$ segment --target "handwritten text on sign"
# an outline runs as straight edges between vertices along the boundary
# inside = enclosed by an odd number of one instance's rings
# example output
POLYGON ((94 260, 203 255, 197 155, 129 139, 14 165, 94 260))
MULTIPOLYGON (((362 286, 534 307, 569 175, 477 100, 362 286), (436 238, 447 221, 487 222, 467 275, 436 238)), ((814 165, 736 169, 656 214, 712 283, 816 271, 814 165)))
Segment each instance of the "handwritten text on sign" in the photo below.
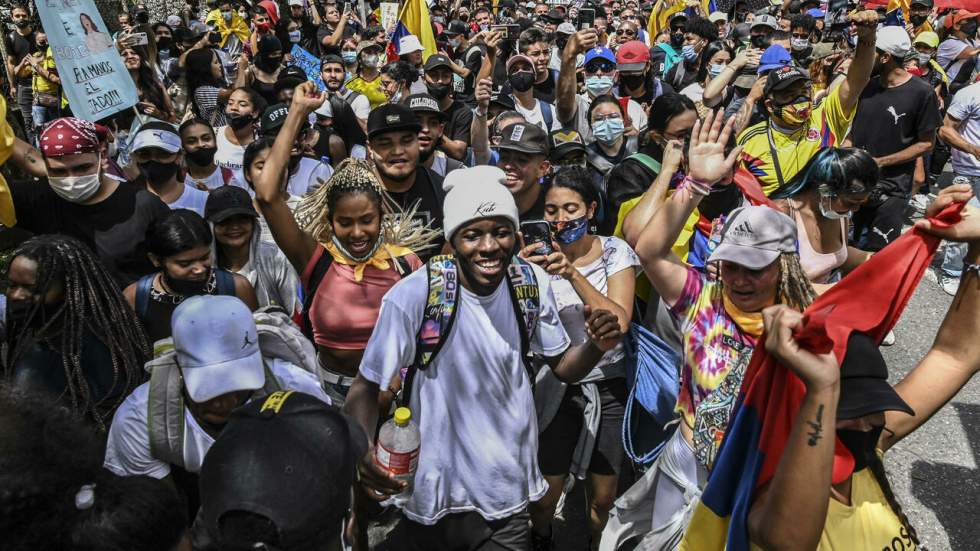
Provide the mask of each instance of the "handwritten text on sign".
POLYGON ((75 116, 93 122, 129 108, 138 102, 138 93, 107 28, 92 0, 42 0, 37 2, 38 13, 52 49, 53 55, 65 94, 75 116))

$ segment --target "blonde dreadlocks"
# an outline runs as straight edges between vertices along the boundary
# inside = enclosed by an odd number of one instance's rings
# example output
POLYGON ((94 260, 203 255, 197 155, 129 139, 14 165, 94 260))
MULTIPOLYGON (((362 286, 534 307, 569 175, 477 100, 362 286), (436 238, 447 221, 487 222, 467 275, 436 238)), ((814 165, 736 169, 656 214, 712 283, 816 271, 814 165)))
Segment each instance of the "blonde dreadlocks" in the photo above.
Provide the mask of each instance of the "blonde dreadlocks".
POLYGON ((418 202, 406 212, 399 207, 383 187, 372 163, 360 159, 348 158, 342 162, 328 181, 302 199, 294 214, 298 225, 320 243, 329 243, 332 236, 332 215, 340 198, 349 194, 365 194, 379 204, 383 220, 380 238, 383 243, 405 247, 416 251, 428 248, 439 236, 439 232, 434 229, 413 224, 413 218, 419 206, 418 202))
POLYGON ((780 272, 776 295, 778 301, 798 311, 802 312, 814 301, 817 296, 801 264, 799 255, 795 253, 782 253, 779 258, 780 272))

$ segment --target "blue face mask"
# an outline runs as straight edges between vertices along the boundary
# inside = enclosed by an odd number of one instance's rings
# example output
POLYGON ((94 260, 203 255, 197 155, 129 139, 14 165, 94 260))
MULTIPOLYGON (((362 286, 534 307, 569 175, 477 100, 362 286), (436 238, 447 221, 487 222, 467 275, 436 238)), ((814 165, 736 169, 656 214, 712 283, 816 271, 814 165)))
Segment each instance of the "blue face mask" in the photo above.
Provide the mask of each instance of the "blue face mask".
POLYGON ((689 62, 693 62, 697 60, 698 56, 698 52, 694 45, 684 45, 682 49, 682 55, 685 61, 689 62))
POLYGON ((610 76, 589 76, 585 78, 585 84, 586 88, 591 95, 595 97, 609 93, 613 85, 613 78, 610 76))
POLYGON ((713 78, 718 76, 727 66, 726 64, 712 64, 709 69, 709 75, 713 78))
POLYGON ((561 222, 551 222, 556 241, 561 244, 568 245, 577 241, 587 234, 588 226, 588 220, 586 216, 581 217, 561 222))
POLYGON ((354 64, 357 60, 357 51, 342 51, 341 56, 345 64, 354 64))
POLYGON ((600 142, 604 144, 612 144, 622 137, 625 130, 623 118, 612 118, 596 121, 592 126, 592 131, 595 138, 600 142))

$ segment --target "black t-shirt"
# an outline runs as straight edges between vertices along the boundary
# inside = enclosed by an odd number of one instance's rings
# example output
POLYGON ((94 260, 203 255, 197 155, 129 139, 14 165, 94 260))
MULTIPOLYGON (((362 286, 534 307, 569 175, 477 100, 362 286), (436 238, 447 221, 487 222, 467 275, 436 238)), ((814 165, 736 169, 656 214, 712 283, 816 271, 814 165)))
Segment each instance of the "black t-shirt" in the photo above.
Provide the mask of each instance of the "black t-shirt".
POLYGON ((439 232, 439 237, 428 250, 414 251, 420 258, 424 262, 441 251, 444 242, 443 235, 443 214, 442 205, 445 194, 442 189, 443 178, 429 169, 419 166, 415 174, 415 180, 411 188, 404 192, 387 192, 403 211, 408 211, 418 203, 418 207, 413 218, 416 224, 428 227, 439 232))
POLYGON ((630 96, 626 91, 625 87, 620 84, 619 91, 619 97, 628 96, 641 105, 645 107, 649 107, 657 97, 666 93, 676 91, 668 83, 657 78, 651 72, 645 86, 645 91, 643 96, 630 96))
POLYGON ((557 79, 556 72, 549 70, 548 78, 544 82, 534 85, 534 97, 539 100, 548 103, 555 104, 556 90, 556 81, 557 79))
POLYGON ((444 129, 444 135, 453 140, 461 140, 469 144, 470 142, 470 129, 472 121, 472 111, 470 107, 461 101, 455 100, 446 111, 449 117, 444 129))
POLYGON ((464 85, 463 92, 457 96, 457 99, 466 103, 474 103, 476 77, 482 65, 482 61, 486 47, 484 44, 476 44, 469 47, 459 58, 462 66, 470 71, 470 75, 464 79, 464 85))
POLYGON ((46 181, 38 182, 9 182, 19 227, 37 234, 62 234, 74 237, 89 245, 122 288, 144 275, 155 270, 147 257, 145 243, 147 231, 157 221, 168 215, 169 209, 158 197, 127 182, 120 182, 116 190, 106 199, 96 204, 86 205, 72 203, 55 194, 46 181))
POLYGON ((692 68, 683 62, 676 63, 668 70, 663 78, 663 81, 670 84, 675 90, 682 90, 689 85, 696 82, 698 70, 692 68), (683 68, 683 73, 680 72, 683 68))
MULTIPOLYGON (((319 52, 318 40, 318 26, 313 23, 310 16, 304 14, 299 20, 301 35, 300 46, 312 53, 319 52)), ((292 49, 288 45, 285 47, 292 49)))
MULTIPOLYGON (((29 54, 34 53, 37 49, 35 38, 36 33, 33 31, 24 37, 15 31, 11 31, 6 37, 6 48, 11 58, 11 62, 15 66, 20 63, 23 58, 29 54)), ((27 77, 15 77, 16 85, 31 86, 32 82, 32 78, 29 74, 27 77)))
POLYGON ((545 202, 545 188, 540 184, 536 184, 539 188, 539 194, 534 204, 527 211, 520 213, 519 218, 521 222, 537 220, 544 220, 545 202))
MULTIPOLYGON (((918 77, 912 77, 905 83, 892 88, 883 87, 879 79, 872 79, 862 93, 852 127, 852 138, 853 144, 866 150, 874 157, 881 157, 899 152, 919 140, 919 136, 934 135, 942 122, 934 89, 918 77)), ((912 173, 914 169, 914 160, 903 164, 884 167, 880 173, 883 178, 912 173)))

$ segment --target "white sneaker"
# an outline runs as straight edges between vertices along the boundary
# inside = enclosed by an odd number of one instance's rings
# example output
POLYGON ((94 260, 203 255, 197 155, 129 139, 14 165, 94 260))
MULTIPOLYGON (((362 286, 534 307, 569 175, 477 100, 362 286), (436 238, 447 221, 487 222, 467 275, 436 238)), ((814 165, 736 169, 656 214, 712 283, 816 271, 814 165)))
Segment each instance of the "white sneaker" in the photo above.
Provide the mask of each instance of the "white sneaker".
POLYGON ((929 268, 925 272, 923 277, 928 281, 937 284, 939 283, 939 277, 936 269, 929 268))
POLYGON ((940 278, 939 284, 943 291, 952 296, 955 296, 961 279, 945 275, 940 278))
POLYGON ((894 332, 890 330, 886 335, 882 341, 880 346, 891 346, 895 344, 896 338, 894 332))
POLYGON ((924 214, 930 202, 930 200, 928 196, 924 194, 917 194, 913 196, 909 203, 912 208, 915 212, 924 214))

